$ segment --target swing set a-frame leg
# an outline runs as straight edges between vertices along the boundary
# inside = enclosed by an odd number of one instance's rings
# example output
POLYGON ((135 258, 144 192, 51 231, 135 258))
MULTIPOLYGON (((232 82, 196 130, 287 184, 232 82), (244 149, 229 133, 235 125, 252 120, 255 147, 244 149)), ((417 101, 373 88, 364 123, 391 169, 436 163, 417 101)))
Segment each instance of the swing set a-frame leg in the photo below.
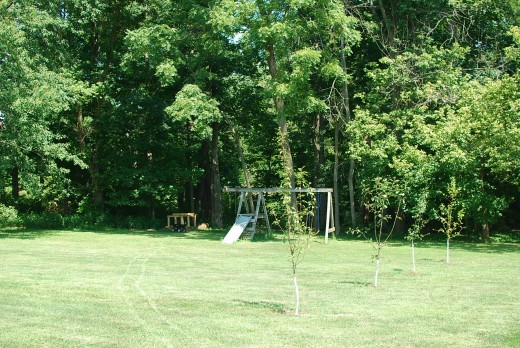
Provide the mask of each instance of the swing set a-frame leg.
POLYGON ((335 233, 334 216, 334 212, 332 208, 332 196, 331 192, 327 192, 327 210, 326 217, 325 238, 325 243, 328 243, 329 236, 329 232, 332 232, 333 237, 335 238, 335 233))

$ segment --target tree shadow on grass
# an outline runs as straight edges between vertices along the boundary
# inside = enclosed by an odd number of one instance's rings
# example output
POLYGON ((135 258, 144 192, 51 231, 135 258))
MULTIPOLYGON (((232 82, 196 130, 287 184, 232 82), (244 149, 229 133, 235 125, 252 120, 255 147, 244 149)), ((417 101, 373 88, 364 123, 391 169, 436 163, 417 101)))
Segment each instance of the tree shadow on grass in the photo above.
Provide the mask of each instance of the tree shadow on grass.
POLYGON ((456 250, 457 249, 473 252, 502 254, 507 253, 515 253, 520 252, 520 244, 516 243, 502 243, 496 244, 474 243, 462 243, 458 244, 451 242, 450 245, 450 249, 456 250))
POLYGON ((139 237, 144 236, 152 238, 172 238, 185 239, 198 240, 219 241, 223 239, 227 231, 219 229, 195 230, 189 230, 185 232, 181 232, 173 231, 168 229, 154 230, 114 230, 108 229, 106 230, 85 230, 79 232, 87 232, 103 234, 116 235, 139 236, 139 237))
MULTIPOLYGON (((23 228, 6 228, 0 229, 0 239, 12 238, 21 239, 34 239, 52 236, 61 233, 90 233, 110 235, 141 236, 140 237, 144 236, 152 238, 174 238, 195 240, 222 241, 228 232, 229 228, 219 229, 191 230, 184 232, 173 231, 170 229, 159 229, 155 230, 149 229, 130 229, 94 227, 75 228, 69 229, 65 227, 57 229, 39 229, 33 228, 29 229, 23 228)), ((262 229, 258 229, 251 241, 244 233, 237 242, 250 242, 254 243, 271 242, 285 242, 285 236, 282 230, 273 230, 269 231, 262 229)), ((324 234, 319 234, 315 236, 314 241, 319 243, 324 241, 324 234)))
POLYGON ((255 243, 268 242, 279 241, 283 241, 285 240, 285 236, 283 232, 281 231, 275 230, 270 231, 272 232, 262 231, 255 233, 254 237, 251 241, 255 243))
MULTIPOLYGON (((91 233, 109 235, 118 235, 155 238, 173 238, 195 240, 220 241, 224 238, 228 231, 227 229, 189 230, 185 232, 181 232, 173 231, 169 229, 151 230, 100 228, 88 228, 68 230, 64 229, 48 230, 50 229, 26 229, 20 228, 16 229, 0 229, 0 239, 12 238, 21 239, 34 239, 53 236, 59 233, 91 233)), ((283 241, 283 233, 275 231, 269 234, 262 232, 256 234, 251 242, 256 242, 283 241)), ((245 241, 249 242, 249 238, 243 237, 237 242, 245 241)))
MULTIPOLYGON (((520 252, 520 243, 477 243, 457 241, 456 239, 450 241, 450 250, 462 250, 470 252, 499 254, 512 253, 520 252)), ((431 248, 437 248, 442 249, 446 248, 446 242, 427 242, 423 241, 418 243, 414 246, 419 249, 424 248, 428 249, 431 248)))
POLYGON ((371 282, 355 280, 344 280, 342 281, 337 281, 334 283, 341 284, 345 284, 357 286, 362 287, 366 287, 371 286, 374 284, 371 282))
POLYGON ((152 238, 177 238, 199 240, 219 241, 223 239, 227 231, 218 229, 198 230, 183 232, 176 232, 169 230, 137 230, 115 229, 86 229, 70 230, 62 229, 58 230, 38 229, 0 229, 0 239, 6 239, 10 238, 19 239, 36 239, 54 236, 59 233, 90 233, 110 235, 120 235, 141 237, 144 236, 152 238))
POLYGON ((263 301, 249 301, 237 300, 236 302, 240 305, 252 308, 265 309, 269 310, 273 312, 281 314, 286 314, 287 310, 282 304, 273 302, 263 301))
POLYGON ((28 240, 40 238, 50 237, 54 235, 60 231, 54 230, 37 230, 29 229, 31 230, 21 229, 2 229, 0 232, 0 239, 26 239, 28 240))

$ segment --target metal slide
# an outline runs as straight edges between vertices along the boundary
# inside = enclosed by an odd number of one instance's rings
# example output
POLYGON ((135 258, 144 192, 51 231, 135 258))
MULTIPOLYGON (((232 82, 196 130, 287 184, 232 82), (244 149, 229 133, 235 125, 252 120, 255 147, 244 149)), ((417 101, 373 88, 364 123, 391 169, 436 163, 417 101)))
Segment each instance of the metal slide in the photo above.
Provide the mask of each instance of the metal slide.
POLYGON ((227 244, 232 244, 237 241, 246 228, 253 218, 253 217, 254 216, 250 215, 240 214, 242 215, 239 215, 234 224, 225 237, 222 241, 222 243, 227 244))

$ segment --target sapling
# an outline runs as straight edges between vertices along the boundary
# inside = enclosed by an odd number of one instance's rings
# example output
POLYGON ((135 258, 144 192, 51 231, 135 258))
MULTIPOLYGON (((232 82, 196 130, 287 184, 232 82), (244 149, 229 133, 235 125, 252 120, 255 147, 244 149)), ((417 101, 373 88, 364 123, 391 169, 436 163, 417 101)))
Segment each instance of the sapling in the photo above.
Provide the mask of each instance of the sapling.
POLYGON ((439 208, 438 217, 442 225, 439 231, 445 234, 447 238, 446 245, 446 263, 450 263, 450 241, 451 239, 460 235, 463 229, 463 224, 462 220, 464 216, 464 209, 459 207, 458 197, 460 190, 457 186, 455 178, 453 178, 448 186, 449 203, 447 205, 442 203, 439 208))
POLYGON ((355 231, 363 235, 370 243, 377 253, 373 256, 376 261, 376 267, 374 281, 374 287, 378 288, 378 281, 382 249, 386 244, 390 238, 394 230, 400 211, 403 194, 396 189, 396 185, 384 179, 376 178, 374 188, 366 193, 368 199, 364 206, 373 217, 373 237, 369 237, 367 232, 360 230, 355 231), (397 207, 395 215, 393 218, 392 226, 389 231, 385 231, 386 222, 392 220, 392 215, 387 213, 392 200, 397 200, 397 207))
POLYGON ((411 242, 412 258, 413 274, 417 273, 416 265, 415 250, 415 241, 417 240, 421 240, 424 236, 421 232, 426 222, 423 218, 419 218, 415 220, 415 221, 408 231, 408 234, 406 238, 407 239, 411 242))
MULTIPOLYGON (((282 172, 282 187, 287 189, 283 194, 282 203, 286 220, 285 227, 282 226, 277 218, 275 222, 284 232, 286 240, 289 246, 289 254, 292 267, 293 278, 296 301, 295 315, 299 316, 299 289, 297 277, 297 266, 303 259, 303 251, 308 248, 313 232, 313 227, 307 223, 309 215, 313 214, 315 206, 315 195, 300 195, 297 197, 294 193, 290 191, 293 182, 298 184, 300 189, 309 188, 303 169, 299 168, 295 174, 290 167, 285 166, 282 172)), ((281 149, 280 154, 282 158, 282 163, 287 163, 287 153, 282 146, 286 141, 286 135, 280 132, 279 139, 281 149)))
MULTIPOLYGON (((314 230, 311 224, 308 224, 309 215, 313 214, 315 206, 315 198, 314 194, 308 195, 301 194, 297 196, 297 204, 293 205, 293 197, 288 187, 289 183, 288 178, 284 181, 284 187, 288 189, 282 193, 283 199, 282 199, 284 210, 285 223, 283 227, 280 219, 276 218, 275 222, 284 233, 285 239, 289 247, 289 257, 291 262, 296 301, 295 310, 295 316, 299 315, 300 300, 297 273, 297 267, 303 259, 305 249, 309 247, 310 240, 314 234, 314 230)), ((300 168, 296 173, 296 179, 300 189, 309 189, 305 178, 305 174, 300 168)))
POLYGON ((412 217, 414 222, 408 231, 408 235, 405 238, 411 242, 412 258, 413 274, 417 273, 416 265, 415 250, 415 240, 421 240, 425 235, 422 234, 422 231, 427 222, 428 221, 424 218, 426 211, 428 199, 428 192, 424 192, 418 196, 418 199, 412 213, 412 217))

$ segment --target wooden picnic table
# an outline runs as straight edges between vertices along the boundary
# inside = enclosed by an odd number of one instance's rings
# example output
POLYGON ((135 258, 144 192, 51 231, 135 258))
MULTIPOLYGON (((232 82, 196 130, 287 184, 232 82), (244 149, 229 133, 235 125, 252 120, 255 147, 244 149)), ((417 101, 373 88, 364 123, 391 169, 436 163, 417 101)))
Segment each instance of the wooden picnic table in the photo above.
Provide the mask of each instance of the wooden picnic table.
POLYGON ((186 225, 186 229, 191 227, 196 228, 197 226, 197 214, 195 213, 174 213, 170 215, 167 215, 167 224, 166 228, 170 228, 172 227, 171 220, 173 217, 173 224, 176 225, 186 225))

